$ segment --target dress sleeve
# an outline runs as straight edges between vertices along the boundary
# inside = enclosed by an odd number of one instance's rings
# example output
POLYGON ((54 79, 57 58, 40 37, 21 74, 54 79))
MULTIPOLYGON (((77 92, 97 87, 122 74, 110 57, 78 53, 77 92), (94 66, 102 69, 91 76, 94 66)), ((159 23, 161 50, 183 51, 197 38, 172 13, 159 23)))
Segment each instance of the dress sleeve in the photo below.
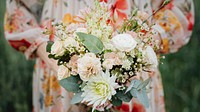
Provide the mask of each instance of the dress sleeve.
MULTIPOLYGON (((157 23, 154 28, 159 32, 161 39, 161 53, 172 53, 178 51, 183 45, 187 44, 191 36, 194 23, 194 12, 193 1, 191 0, 171 0, 171 2, 167 5, 164 8, 154 15, 154 22, 157 23)), ((158 9, 164 1, 165 0, 153 0, 152 5, 154 10, 158 9)))
POLYGON ((6 0, 6 14, 4 27, 5 31, 5 37, 13 48, 25 54, 26 58, 29 59, 35 56, 35 52, 37 48, 42 42, 47 41, 47 39, 43 38, 42 29, 39 25, 34 15, 29 8, 23 1, 19 0, 6 0))

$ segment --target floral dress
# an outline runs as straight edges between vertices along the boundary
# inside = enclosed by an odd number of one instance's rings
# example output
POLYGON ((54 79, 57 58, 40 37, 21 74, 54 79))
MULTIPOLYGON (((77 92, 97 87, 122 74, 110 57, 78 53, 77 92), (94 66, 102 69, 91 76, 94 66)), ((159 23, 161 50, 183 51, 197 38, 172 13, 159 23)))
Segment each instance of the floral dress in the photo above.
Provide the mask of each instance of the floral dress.
MULTIPOLYGON (((33 76, 33 112, 80 112, 87 111, 84 106, 79 105, 79 106, 70 104, 71 95, 59 85, 56 75, 47 65, 43 60, 36 56, 36 51, 38 46, 42 43, 47 41, 52 38, 47 38, 42 32, 45 27, 51 28, 51 21, 73 21, 73 16, 77 14, 80 9, 87 7, 93 4, 94 0, 7 0, 7 8, 5 22, 5 36, 8 41, 13 48, 21 52, 25 55, 27 59, 31 59, 36 58, 35 68, 33 76)), ((156 24, 154 28, 159 32, 160 41, 161 43, 160 45, 162 49, 158 54, 163 53, 170 53, 175 52, 189 41, 191 35, 194 22, 194 9, 192 0, 172 0, 168 5, 163 8, 151 18, 151 22, 156 24)), ((126 112, 165 112, 164 101, 164 97, 162 84, 160 76, 159 71, 154 72, 156 73, 148 74, 145 73, 140 76, 145 78, 152 77, 152 81, 150 85, 152 88, 149 94, 150 107, 146 109, 140 104, 135 100, 129 103, 123 103, 123 105, 119 107, 116 107, 115 111, 126 112)), ((135 7, 139 7, 139 10, 147 12, 150 15, 160 7, 165 0, 99 0, 102 2, 109 2, 113 4, 112 8, 113 12, 118 18, 126 16, 130 14, 131 10, 135 7)))

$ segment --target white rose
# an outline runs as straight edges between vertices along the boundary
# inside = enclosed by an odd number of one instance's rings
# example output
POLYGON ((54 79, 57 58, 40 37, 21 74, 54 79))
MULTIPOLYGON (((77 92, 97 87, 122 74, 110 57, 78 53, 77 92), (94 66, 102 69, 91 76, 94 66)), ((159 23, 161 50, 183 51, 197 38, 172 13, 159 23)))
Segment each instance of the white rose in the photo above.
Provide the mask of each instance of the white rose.
POLYGON ((60 65, 58 69, 57 73, 58 71, 57 76, 58 80, 61 80, 70 76, 70 72, 68 68, 62 65, 61 66, 60 65))
POLYGON ((113 44, 118 50, 128 52, 132 50, 136 47, 137 43, 133 37, 129 34, 119 34, 117 35, 112 38, 112 42, 113 44))
POLYGON ((63 42, 58 40, 56 41, 55 41, 51 48, 51 54, 55 54, 57 56, 62 56, 64 54, 65 50, 63 47, 63 42))
POLYGON ((147 61, 150 65, 151 63, 150 69, 156 69, 158 65, 158 60, 156 54, 152 48, 153 47, 147 46, 147 48, 143 51, 147 59, 147 61))
POLYGON ((64 42, 64 46, 65 48, 72 47, 78 47, 79 45, 77 41, 73 38, 71 37, 67 37, 69 38, 66 38, 64 42))

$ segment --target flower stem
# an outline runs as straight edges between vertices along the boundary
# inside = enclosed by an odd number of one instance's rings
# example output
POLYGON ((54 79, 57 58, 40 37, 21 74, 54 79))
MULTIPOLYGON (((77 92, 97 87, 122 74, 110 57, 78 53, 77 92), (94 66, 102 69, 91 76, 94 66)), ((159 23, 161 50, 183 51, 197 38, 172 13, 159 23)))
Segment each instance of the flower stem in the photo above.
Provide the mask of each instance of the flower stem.
POLYGON ((171 0, 165 0, 161 6, 160 8, 159 8, 150 15, 147 19, 142 22, 142 25, 148 21, 148 19, 149 19, 159 11, 165 6, 171 2, 171 0))

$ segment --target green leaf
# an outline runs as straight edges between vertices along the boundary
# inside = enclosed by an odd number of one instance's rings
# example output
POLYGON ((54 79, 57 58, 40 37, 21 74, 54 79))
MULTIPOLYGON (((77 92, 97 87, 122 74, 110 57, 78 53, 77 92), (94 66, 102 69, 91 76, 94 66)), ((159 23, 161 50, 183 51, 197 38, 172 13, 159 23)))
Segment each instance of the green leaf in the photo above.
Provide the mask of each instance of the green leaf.
POLYGON ((132 17, 137 15, 138 9, 139 8, 137 8, 133 10, 132 13, 132 17))
POLYGON ((147 2, 144 6, 145 10, 147 8, 148 4, 147 2))
POLYGON ((47 44, 46 48, 46 52, 52 53, 51 52, 51 48, 54 42, 50 41, 48 41, 47 44))
POLYGON ((54 58, 56 56, 52 54, 50 54, 49 53, 48 58, 54 58))
POLYGON ((131 96, 130 92, 125 93, 125 90, 121 90, 117 92, 116 97, 121 100, 125 102, 130 102, 132 98, 132 94, 131 96))
POLYGON ((131 95, 135 98, 137 98, 137 89, 133 88, 130 90, 131 95))
POLYGON ((76 93, 72 99, 71 102, 71 104, 76 104, 82 101, 83 100, 83 96, 82 98, 81 96, 83 92, 78 92, 80 93, 76 93))
POLYGON ((70 77, 63 79, 60 81, 60 85, 68 91, 70 92, 74 92, 75 93, 80 92, 80 84, 79 84, 81 81, 79 76, 70 76, 70 77))
POLYGON ((64 2, 65 7, 68 7, 68 3, 66 2, 64 2))
POLYGON ((138 85, 137 90, 144 89, 145 89, 147 85, 148 85, 151 80, 151 78, 148 78, 148 79, 139 84, 139 87, 138 85))
POLYGON ((115 96, 113 96, 111 100, 111 103, 115 106, 121 106, 122 104, 122 100, 119 99, 115 96))
POLYGON ((130 84, 125 93, 129 92, 132 88, 137 88, 141 83, 141 81, 139 80, 133 79, 130 84))
POLYGON ((136 91, 137 97, 140 103, 143 104, 147 109, 149 106, 149 100, 146 92, 143 88, 142 90, 136 91))
POLYGON ((103 44, 101 40, 97 37, 93 35, 83 33, 79 32, 77 32, 77 34, 81 41, 90 52, 97 54, 97 53, 101 53, 103 50, 103 44))

